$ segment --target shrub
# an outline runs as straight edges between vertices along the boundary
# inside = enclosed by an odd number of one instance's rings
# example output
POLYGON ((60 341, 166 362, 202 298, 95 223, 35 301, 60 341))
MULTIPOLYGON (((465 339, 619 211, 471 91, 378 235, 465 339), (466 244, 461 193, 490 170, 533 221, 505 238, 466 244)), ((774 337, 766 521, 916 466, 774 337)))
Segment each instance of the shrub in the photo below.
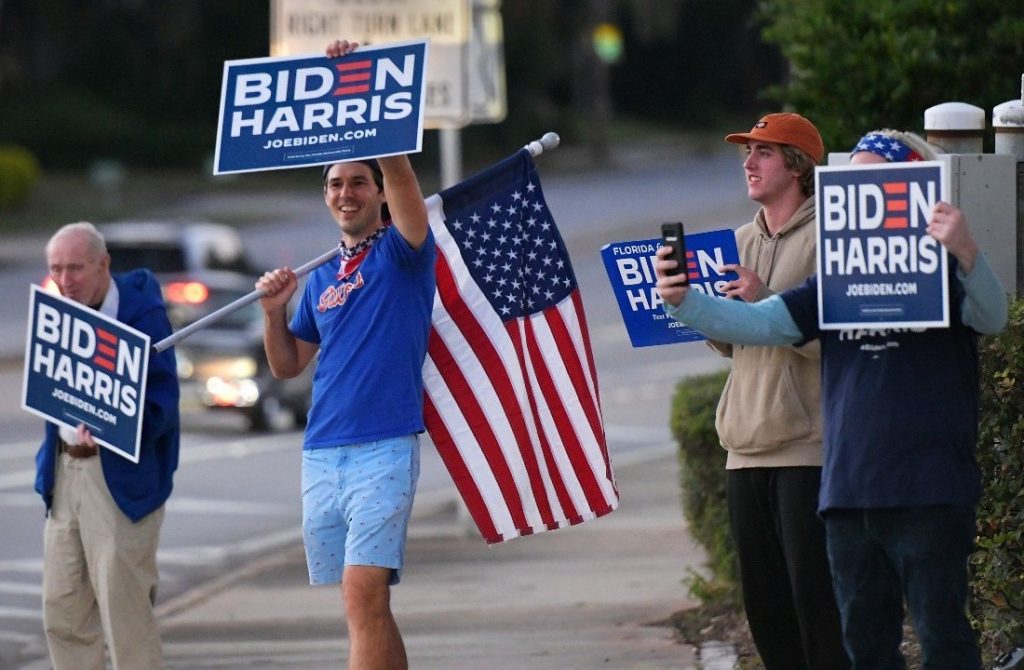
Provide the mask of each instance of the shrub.
POLYGON ((681 447, 679 454, 683 512, 693 537, 704 546, 709 558, 709 566, 712 572, 712 583, 695 575, 691 575, 691 591, 703 599, 726 592, 738 602, 738 569, 735 550, 730 534, 726 494, 726 452, 720 445, 715 425, 715 411, 729 370, 725 370, 717 373, 685 378, 677 386, 673 401, 670 423, 671 431, 681 447))
POLYGON ((983 650, 989 658, 1013 645, 1024 642, 1024 487, 1024 300, 1018 299, 1011 303, 1009 324, 1001 335, 983 340, 981 348, 982 379, 978 457, 984 488, 978 512, 978 534, 975 551, 970 560, 971 584, 971 614, 980 633, 983 650))
POLYGON ((39 166, 33 154, 23 148, 11 145, 0 146, 0 210, 19 205, 25 202, 31 193, 39 177, 39 166))

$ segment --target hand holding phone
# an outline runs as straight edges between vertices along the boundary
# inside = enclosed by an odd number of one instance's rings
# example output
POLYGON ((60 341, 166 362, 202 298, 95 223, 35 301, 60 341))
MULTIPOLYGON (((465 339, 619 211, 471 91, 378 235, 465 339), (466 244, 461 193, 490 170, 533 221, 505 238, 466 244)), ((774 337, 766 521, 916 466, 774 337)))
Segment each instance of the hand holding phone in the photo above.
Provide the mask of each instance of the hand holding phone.
POLYGON ((680 274, 687 278, 681 285, 689 285, 688 276, 686 254, 683 225, 681 222, 671 222, 669 223, 662 223, 661 228, 662 240, 663 246, 672 248, 672 251, 669 255, 665 257, 665 260, 675 260, 678 266, 674 269, 666 271, 666 275, 672 276, 680 274))

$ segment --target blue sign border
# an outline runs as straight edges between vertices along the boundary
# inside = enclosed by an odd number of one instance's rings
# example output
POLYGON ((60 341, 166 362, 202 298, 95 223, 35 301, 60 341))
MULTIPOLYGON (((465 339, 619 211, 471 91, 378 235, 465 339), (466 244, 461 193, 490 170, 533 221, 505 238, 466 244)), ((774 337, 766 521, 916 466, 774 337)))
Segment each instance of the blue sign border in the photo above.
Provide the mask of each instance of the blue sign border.
MULTIPOLYGON (((139 463, 141 435, 150 349, 150 339, 148 335, 57 294, 50 293, 36 285, 32 285, 30 294, 28 328, 26 339, 22 393, 22 409, 47 420, 75 430, 79 423, 86 423, 97 443, 134 463, 139 463), (46 375, 32 372, 32 346, 35 341, 34 337, 37 308, 40 303, 48 303, 59 311, 94 326, 99 323, 122 338, 131 341, 132 346, 142 347, 142 354, 136 416, 126 419, 127 429, 120 427, 113 431, 108 431, 94 419, 69 413, 66 402, 53 399, 53 394, 58 391, 68 395, 79 394, 76 390, 49 379, 46 375)), ((125 418, 123 414, 116 414, 120 420, 125 418)), ((91 400, 82 400, 89 403, 96 402, 91 400)))
MULTIPOLYGON (((662 309, 660 298, 656 293, 652 258, 662 242, 660 238, 610 243, 601 247, 601 254, 627 333, 634 348, 706 340, 702 334, 669 317, 662 309), (628 286, 624 283, 617 260, 645 258, 649 260, 639 260, 633 270, 643 279, 628 286), (649 305, 657 295, 658 306, 643 309, 633 309, 638 296, 641 300, 650 295, 649 305)), ((731 228, 713 231, 688 234, 684 238, 688 254, 722 249, 722 262, 739 264, 739 258, 734 232, 731 228)), ((695 269, 690 272, 691 290, 699 290, 721 297, 715 286, 719 281, 729 281, 738 278, 735 272, 703 275, 701 270, 708 269, 707 264, 694 262, 695 269)))
MULTIPOLYGON (((948 201, 949 184, 948 165, 944 160, 930 161, 834 166, 820 166, 815 169, 816 192, 819 327, 824 330, 859 328, 928 328, 949 326, 948 257, 945 248, 926 232, 927 219, 920 221, 912 203, 908 203, 908 217, 918 223, 918 227, 886 229, 884 225, 868 231, 856 230, 826 231, 825 186, 854 187, 865 184, 938 182, 937 200, 948 201), (938 268, 933 272, 915 271, 913 262, 907 271, 872 273, 870 263, 863 263, 868 271, 836 276, 823 273, 829 249, 840 248, 836 242, 863 241, 867 238, 907 238, 908 232, 914 244, 926 243, 930 249, 934 246, 938 268)), ((849 216, 850 204, 844 201, 844 216, 849 216)), ((906 198, 885 195, 886 200, 906 198)))
MULTIPOLYGON (((428 45, 426 39, 376 46, 362 46, 350 54, 334 59, 323 56, 284 56, 225 61, 224 65, 213 170, 214 175, 305 167, 350 160, 421 152, 428 45), (269 132, 232 138, 229 130, 233 112, 244 111, 247 125, 254 122, 258 111, 265 127, 274 123, 275 111, 288 107, 300 107, 304 110, 311 105, 337 104, 342 100, 367 100, 367 110, 376 106, 382 117, 349 127, 323 128, 318 121, 315 128, 292 130, 285 127, 269 132), (382 91, 341 91, 345 83, 340 77, 371 77, 377 62, 387 58, 396 62, 411 55, 416 58, 411 86, 401 87, 390 77, 384 83, 390 87, 382 91), (326 94, 295 101, 296 73, 300 68, 326 69, 338 76, 326 94), (236 108, 234 104, 240 75, 269 76, 272 83, 265 87, 269 100, 236 108), (401 103, 412 107, 411 112, 397 119, 385 119, 388 95, 409 94, 401 103), (369 60, 372 64, 354 73, 334 72, 347 61, 354 64, 369 60)), ((296 122, 303 117, 305 112, 293 114, 296 122)), ((367 85, 351 83, 352 88, 361 88, 367 85)))

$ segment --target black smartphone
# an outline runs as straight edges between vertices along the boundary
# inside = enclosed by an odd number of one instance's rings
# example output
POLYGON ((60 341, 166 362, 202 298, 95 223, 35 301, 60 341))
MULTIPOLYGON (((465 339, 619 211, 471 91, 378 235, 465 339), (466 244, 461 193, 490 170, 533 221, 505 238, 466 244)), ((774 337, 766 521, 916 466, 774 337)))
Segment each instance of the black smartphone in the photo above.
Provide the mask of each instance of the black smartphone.
MULTIPOLYGON (((665 274, 671 275, 682 274, 688 277, 683 225, 681 222, 669 222, 661 224, 661 230, 663 246, 672 247, 672 252, 665 259, 677 261, 677 268, 669 271, 665 274)), ((688 280, 684 284, 689 284, 688 280)))

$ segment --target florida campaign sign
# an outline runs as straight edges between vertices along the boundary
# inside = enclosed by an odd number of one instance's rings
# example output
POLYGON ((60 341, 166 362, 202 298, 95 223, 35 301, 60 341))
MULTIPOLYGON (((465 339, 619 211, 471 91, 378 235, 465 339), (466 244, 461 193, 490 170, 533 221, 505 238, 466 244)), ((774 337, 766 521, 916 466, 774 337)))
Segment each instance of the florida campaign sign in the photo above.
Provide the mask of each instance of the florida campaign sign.
MULTIPOLYGON (((657 249, 663 244, 660 238, 612 243, 602 247, 601 254, 633 348, 647 346, 704 340, 704 336, 665 314, 662 308, 663 302, 655 289, 656 279, 654 271, 657 249)), ((721 297, 724 284, 738 276, 734 272, 718 273, 718 267, 724 264, 738 264, 739 260, 734 231, 727 229, 686 235, 685 243, 691 289, 721 297)))
POLYGON ((823 329, 864 328, 914 328, 949 327, 949 312, 946 251, 926 230, 933 205, 940 200, 947 200, 947 163, 938 161, 816 168, 819 326, 823 329))
POLYGON ((96 442, 138 464, 150 340, 147 335, 60 296, 49 293, 37 286, 32 286, 23 384, 22 407, 29 412, 72 429, 83 423, 88 427, 96 442))
POLYGON ((340 58, 294 56, 225 61, 214 169, 215 174, 303 167, 340 161, 417 152, 421 150, 423 119, 424 76, 428 42, 421 40, 376 47, 362 47, 340 58))

